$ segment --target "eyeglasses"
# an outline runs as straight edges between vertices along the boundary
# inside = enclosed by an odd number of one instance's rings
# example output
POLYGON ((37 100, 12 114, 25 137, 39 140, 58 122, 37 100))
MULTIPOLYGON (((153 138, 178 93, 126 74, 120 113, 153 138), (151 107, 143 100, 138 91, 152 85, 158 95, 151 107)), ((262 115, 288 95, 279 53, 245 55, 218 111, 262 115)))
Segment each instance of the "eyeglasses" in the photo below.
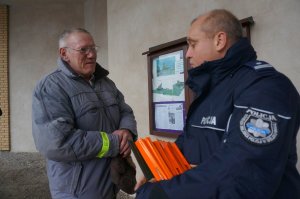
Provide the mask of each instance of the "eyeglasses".
POLYGON ((99 49, 99 47, 97 46, 93 46, 95 47, 84 47, 77 49, 76 49, 69 47, 65 47, 63 48, 69 49, 80 52, 81 53, 86 55, 90 53, 90 52, 97 53, 99 49))

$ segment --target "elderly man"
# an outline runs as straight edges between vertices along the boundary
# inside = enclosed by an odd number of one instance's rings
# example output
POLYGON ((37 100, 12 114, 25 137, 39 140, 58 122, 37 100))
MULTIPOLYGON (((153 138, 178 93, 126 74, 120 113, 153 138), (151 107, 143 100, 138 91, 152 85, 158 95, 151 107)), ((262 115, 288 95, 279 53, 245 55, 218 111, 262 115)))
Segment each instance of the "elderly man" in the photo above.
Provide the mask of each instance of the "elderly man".
POLYGON ((278 72, 268 63, 256 60, 256 53, 248 40, 242 37, 242 28, 237 18, 228 11, 224 10, 213 10, 195 19, 191 24, 188 34, 187 41, 189 45, 186 56, 191 66, 187 83, 196 94, 196 98, 190 106, 186 121, 185 132, 175 141, 190 163, 197 166, 186 172, 169 180, 153 183, 149 182, 138 188, 137 199, 157 198, 184 199, 267 199, 293 199, 300 198, 300 177, 296 167, 297 158, 296 149, 296 136, 299 129, 300 115, 300 98, 298 92, 288 78, 278 72))
POLYGON ((38 82, 33 94, 33 136, 37 149, 47 158, 47 172, 51 194, 54 199, 108 199, 115 198, 118 189, 112 182, 110 171, 111 158, 120 154, 124 159, 130 155, 130 147, 127 141, 137 138, 136 123, 132 110, 125 102, 122 94, 108 77, 108 71, 103 68, 96 62, 98 49, 90 33, 83 29, 78 28, 66 31, 59 38, 59 51, 58 68, 38 82))

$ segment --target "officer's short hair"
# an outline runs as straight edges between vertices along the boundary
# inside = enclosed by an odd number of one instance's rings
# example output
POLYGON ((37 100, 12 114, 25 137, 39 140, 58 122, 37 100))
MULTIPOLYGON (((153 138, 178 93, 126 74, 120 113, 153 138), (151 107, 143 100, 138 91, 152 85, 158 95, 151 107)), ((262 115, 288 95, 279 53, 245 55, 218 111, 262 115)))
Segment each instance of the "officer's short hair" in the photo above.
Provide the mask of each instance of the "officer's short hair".
POLYGON ((201 27, 201 30, 206 33, 209 38, 214 38, 215 34, 221 31, 225 32, 230 40, 234 42, 238 40, 242 37, 242 27, 240 22, 237 18, 237 17, 227 10, 223 9, 215 9, 203 15, 198 16, 198 17, 191 22, 193 23, 200 17, 204 17, 204 20, 201 27))

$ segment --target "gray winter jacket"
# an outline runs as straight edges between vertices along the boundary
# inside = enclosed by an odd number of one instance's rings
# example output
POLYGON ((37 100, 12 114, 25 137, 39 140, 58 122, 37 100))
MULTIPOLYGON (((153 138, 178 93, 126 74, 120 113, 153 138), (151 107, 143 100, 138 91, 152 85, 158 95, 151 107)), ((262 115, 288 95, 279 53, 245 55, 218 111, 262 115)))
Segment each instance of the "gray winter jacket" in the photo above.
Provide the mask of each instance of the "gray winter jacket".
POLYGON ((99 199, 106 198, 110 199, 115 197, 117 189, 110 179, 110 165, 111 157, 116 156, 119 152, 119 141, 116 135, 111 134, 114 130, 121 129, 129 129, 135 138, 136 136, 136 122, 131 108, 124 102, 124 98, 113 82, 107 76, 109 72, 97 64, 93 82, 89 83, 72 71, 70 67, 63 61, 59 58, 58 63, 58 69, 45 77, 37 84, 33 94, 33 105, 32 109, 33 125, 33 136, 37 149, 47 158, 47 171, 52 198, 62 198, 99 199), (100 131, 107 132, 110 143, 108 152, 101 158, 96 157, 102 148, 102 138, 100 131))

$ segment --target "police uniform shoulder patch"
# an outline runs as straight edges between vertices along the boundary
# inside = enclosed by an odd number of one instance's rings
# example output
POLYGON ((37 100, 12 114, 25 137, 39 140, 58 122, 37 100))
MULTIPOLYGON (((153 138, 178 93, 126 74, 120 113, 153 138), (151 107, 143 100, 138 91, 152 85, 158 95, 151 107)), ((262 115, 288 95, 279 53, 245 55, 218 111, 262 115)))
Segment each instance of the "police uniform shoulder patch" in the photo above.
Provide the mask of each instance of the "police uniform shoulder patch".
POLYGON ((277 120, 274 114, 269 112, 260 110, 252 109, 248 108, 250 109, 247 109, 244 115, 240 121, 240 129, 242 133, 242 137, 248 141, 248 142, 259 145, 266 145, 272 143, 277 139, 278 135, 277 120))
POLYGON ((266 62, 262 61, 254 60, 256 61, 251 61, 244 64, 249 67, 254 69, 255 70, 263 69, 268 68, 273 68, 273 66, 266 62))

